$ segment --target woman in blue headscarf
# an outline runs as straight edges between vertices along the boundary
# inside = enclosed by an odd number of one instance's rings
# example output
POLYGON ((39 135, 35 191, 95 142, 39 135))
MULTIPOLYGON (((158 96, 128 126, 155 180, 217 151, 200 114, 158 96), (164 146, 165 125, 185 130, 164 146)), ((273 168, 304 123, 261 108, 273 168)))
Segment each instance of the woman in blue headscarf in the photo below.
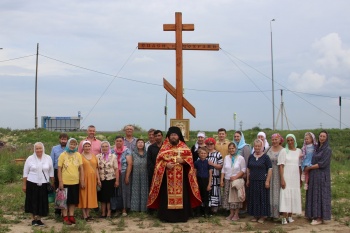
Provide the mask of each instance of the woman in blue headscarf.
MULTIPOLYGON (((244 135, 242 131, 236 131, 234 134, 234 141, 232 141, 236 144, 237 148, 237 154, 242 156, 244 158, 246 166, 248 165, 248 160, 251 153, 251 149, 249 144, 245 143, 245 140, 244 135)), ((245 189, 246 195, 246 199, 243 203, 242 212, 240 213, 246 213, 247 208, 249 200, 249 196, 248 193, 249 191, 247 187, 245 189)), ((246 184, 247 178, 246 173, 244 173, 243 178, 246 184)))
POLYGON ((67 209, 62 210, 63 219, 63 223, 67 225, 75 224, 76 222, 74 215, 75 208, 79 203, 79 184, 80 188, 84 189, 85 187, 84 175, 82 158, 81 153, 77 152, 78 148, 78 144, 76 139, 72 138, 68 140, 65 151, 59 156, 58 163, 58 171, 59 185, 59 189, 63 190, 65 187, 68 191, 67 198, 67 209))
POLYGON ((236 144, 231 142, 228 146, 229 153, 224 159, 223 167, 221 171, 221 177, 220 186, 224 188, 222 198, 222 207, 227 210, 230 210, 230 215, 226 219, 230 221, 236 221, 240 219, 238 215, 239 209, 243 207, 243 201, 239 198, 238 191, 239 188, 244 188, 244 181, 242 178, 246 171, 246 166, 245 161, 243 157, 237 154, 236 144), (233 182, 237 183, 237 186, 241 186, 235 188, 231 188, 233 182))
POLYGON ((280 196, 280 211, 283 215, 282 224, 285 224, 295 222, 292 218, 292 213, 299 214, 302 212, 301 205, 300 179, 301 170, 300 163, 302 154, 300 149, 297 146, 296 137, 292 134, 288 134, 286 137, 287 145, 282 149, 278 158, 278 163, 281 177, 280 181, 281 185, 280 196))

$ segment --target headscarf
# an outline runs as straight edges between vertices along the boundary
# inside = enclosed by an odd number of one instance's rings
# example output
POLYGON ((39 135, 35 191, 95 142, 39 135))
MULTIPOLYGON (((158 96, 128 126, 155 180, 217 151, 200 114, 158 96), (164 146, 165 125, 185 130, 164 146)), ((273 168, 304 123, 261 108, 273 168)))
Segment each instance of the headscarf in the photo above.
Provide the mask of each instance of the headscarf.
POLYGON ((216 144, 216 140, 215 139, 210 137, 211 138, 207 138, 204 143, 206 144, 213 143, 215 145, 216 144))
MULTIPOLYGON (((288 134, 286 137, 286 141, 288 137, 292 137, 294 140, 294 147, 297 148, 297 142, 294 134, 288 134)), ((288 155, 289 152, 289 147, 287 142, 285 146, 285 148, 288 155)))
POLYGON ((140 138, 136 140, 136 145, 133 151, 135 153, 139 155, 137 144, 140 140, 141 141, 144 142, 143 151, 145 156, 146 150, 145 141, 142 139, 140 138))
POLYGON ((231 162, 232 160, 231 167, 234 165, 235 157, 237 156, 238 152, 237 145, 236 144, 232 142, 233 143, 229 143, 228 147, 233 146, 235 147, 235 153, 232 155, 231 162))
POLYGON ((307 146, 306 141, 305 139, 307 135, 310 135, 311 136, 313 141, 312 144, 313 144, 315 149, 316 149, 318 144, 314 134, 311 132, 306 132, 304 136, 304 140, 303 145, 301 149, 302 151, 302 153, 305 157, 306 153, 306 148, 307 146))
POLYGON ((69 153, 73 153, 77 152, 78 148, 78 144, 76 139, 74 138, 70 138, 67 143, 65 150, 65 151, 69 153), (73 141, 77 142, 76 143, 76 145, 75 149, 71 150, 70 147, 70 143, 73 141))
MULTIPOLYGON (((239 150, 243 148, 243 147, 247 145, 245 142, 245 140, 244 135, 242 131, 240 131, 241 138, 238 144, 237 143, 234 139, 233 141, 236 145, 237 146, 237 150, 239 150)), ((237 131, 234 133, 238 133, 237 131)))
POLYGON ((174 133, 178 135, 180 141, 185 142, 180 128, 176 126, 171 126, 168 130, 166 137, 167 138, 169 139, 171 134, 174 133))
POLYGON ((85 144, 90 144, 91 146, 91 142, 87 140, 85 140, 84 142, 83 140, 82 147, 83 149, 84 147, 85 144))
POLYGON ((323 150, 329 147, 329 135, 327 131, 323 130, 319 133, 318 137, 321 133, 326 133, 327 137, 325 142, 321 145, 320 141, 319 140, 318 138, 318 144, 316 150, 318 152, 323 150))
POLYGON ((284 140, 282 136, 278 133, 274 133, 271 137, 271 139, 276 138, 276 137, 280 139, 280 146, 284 141, 284 140))
MULTIPOLYGON (((206 132, 198 132, 197 137, 198 138, 199 137, 203 137, 205 139, 206 138, 205 133, 206 132)), ((197 140, 194 146, 195 148, 194 152, 195 151, 198 151, 198 146, 199 148, 198 141, 199 140, 197 140)))
POLYGON ((121 140, 122 138, 122 142, 121 149, 117 148, 117 143, 115 143, 114 152, 117 158, 118 165, 118 169, 120 173, 121 171, 121 167, 122 169, 121 162, 121 156, 126 149, 127 151, 127 147, 124 144, 124 140, 122 136, 117 135, 115 139, 116 140, 120 138, 121 140))
POLYGON ((268 149, 269 148, 269 144, 266 138, 266 134, 264 132, 260 132, 256 135, 259 136, 263 136, 264 138, 263 145, 265 149, 268 149))
POLYGON ((101 153, 105 161, 108 161, 109 157, 109 156, 111 153, 110 143, 107 141, 102 141, 101 144, 101 153), (102 152, 102 146, 103 144, 107 144, 108 146, 108 151, 106 152, 102 152))
POLYGON ((43 143, 41 142, 36 142, 34 145, 34 150, 33 155, 35 159, 37 168, 37 173, 38 183, 36 183, 40 186, 43 184, 41 183, 46 183, 50 181, 45 181, 44 178, 42 166, 42 164, 39 160, 37 155, 35 151, 35 147, 38 145, 41 145, 43 149, 43 153, 41 158, 42 158, 46 155, 45 152, 45 148, 43 143))

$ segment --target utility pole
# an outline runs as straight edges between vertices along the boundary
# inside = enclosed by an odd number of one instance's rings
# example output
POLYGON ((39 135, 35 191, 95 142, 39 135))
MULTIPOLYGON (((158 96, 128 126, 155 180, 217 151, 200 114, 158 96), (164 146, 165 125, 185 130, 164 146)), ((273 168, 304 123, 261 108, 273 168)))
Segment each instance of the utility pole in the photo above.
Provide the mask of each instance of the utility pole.
POLYGON ((234 129, 236 132, 236 120, 237 114, 235 112, 233 116, 234 118, 234 129))
POLYGON ((340 130, 341 128, 341 96, 339 96, 339 100, 340 114, 340 130))
POLYGON ((35 85, 35 129, 39 128, 38 127, 38 123, 37 108, 37 86, 38 70, 38 61, 39 47, 39 43, 37 43, 37 47, 36 62, 36 68, 35 85))

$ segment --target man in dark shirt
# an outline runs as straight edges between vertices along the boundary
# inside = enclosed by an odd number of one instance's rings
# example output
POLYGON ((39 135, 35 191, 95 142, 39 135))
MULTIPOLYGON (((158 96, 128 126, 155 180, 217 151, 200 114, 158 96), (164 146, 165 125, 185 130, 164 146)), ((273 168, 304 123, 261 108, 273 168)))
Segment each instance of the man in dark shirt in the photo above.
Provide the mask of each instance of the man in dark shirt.
POLYGON ((154 133, 155 143, 154 143, 148 147, 147 154, 147 163, 148 177, 149 187, 151 187, 152 180, 155 166, 158 153, 163 143, 163 135, 162 131, 158 130, 155 130, 154 133))

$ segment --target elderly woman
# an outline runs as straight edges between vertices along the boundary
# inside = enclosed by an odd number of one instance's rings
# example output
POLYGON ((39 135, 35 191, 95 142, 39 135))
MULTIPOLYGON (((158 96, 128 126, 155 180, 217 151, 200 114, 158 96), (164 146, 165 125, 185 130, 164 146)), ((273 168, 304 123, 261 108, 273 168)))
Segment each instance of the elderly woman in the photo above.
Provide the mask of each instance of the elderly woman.
POLYGON ((301 171, 300 166, 301 150, 297 146, 296 138, 293 134, 289 134, 286 136, 287 144, 284 149, 282 149, 279 155, 278 160, 280 175, 281 188, 280 193, 280 210, 283 214, 282 223, 283 224, 294 222, 292 218, 292 213, 301 214, 301 202, 300 179, 300 175, 301 171))
POLYGON ((147 210, 148 188, 148 179, 145 179, 145 175, 147 175, 147 154, 145 148, 145 143, 143 139, 137 139, 136 144, 136 149, 132 154, 132 160, 133 160, 132 164, 133 166, 132 171, 131 200, 131 211, 140 211, 144 212, 147 210))
POLYGON ((82 160, 81 153, 77 152, 78 148, 78 143, 76 139, 72 138, 68 140, 66 148, 64 152, 59 156, 58 163, 58 169, 59 189, 63 190, 65 187, 68 191, 67 196, 67 209, 62 210, 63 219, 63 223, 67 225, 75 224, 76 222, 74 215, 75 208, 79 203, 79 183, 81 190, 85 188, 84 172, 82 164, 82 160))
POLYGON ((248 160, 247 173, 247 182, 246 184, 249 189, 249 196, 248 213, 253 216, 252 222, 264 223, 266 217, 270 215, 270 199, 269 195, 270 181, 272 173, 272 165, 269 156, 263 153, 264 147, 264 143, 259 138, 254 141, 254 145, 255 153, 251 154, 248 160))
POLYGON ((101 185, 98 170, 98 163, 97 159, 95 155, 91 153, 91 142, 87 140, 82 142, 82 146, 83 150, 81 154, 83 163, 84 174, 85 188, 80 190, 79 204, 78 207, 82 209, 83 217, 87 222, 93 219, 90 215, 90 209, 96 208, 98 207, 97 196, 97 192, 96 187, 101 185))
POLYGON ((276 133, 271 136, 271 141, 272 145, 269 149, 266 154, 268 155, 271 161, 272 165, 272 174, 270 182, 270 205, 271 213, 270 217, 274 220, 277 220, 280 216, 279 208, 280 190, 281 189, 280 182, 280 175, 278 165, 277 165, 280 152, 283 149, 282 144, 284 140, 283 139, 281 135, 277 133, 276 133))
POLYGON ((324 220, 331 220, 331 185, 330 166, 332 151, 329 145, 329 136, 327 131, 321 131, 318 137, 318 145, 315 152, 314 156, 312 157, 311 166, 305 168, 305 171, 309 171, 309 176, 308 189, 306 193, 306 207, 305 214, 308 218, 312 219, 311 225, 317 225, 323 223, 324 220))
MULTIPOLYGON (((264 132, 259 132, 257 135, 257 139, 261 139, 259 140, 263 141, 264 145, 264 153, 266 153, 268 151, 269 147, 270 147, 268 142, 266 138, 266 133, 264 132)), ((252 150, 252 153, 254 153, 254 147, 252 150)))
POLYGON ((122 136, 116 136, 115 140, 115 144, 114 153, 117 157, 118 165, 120 176, 119 175, 120 181, 120 185, 122 194, 123 202, 122 216, 127 216, 127 209, 130 209, 131 205, 131 174, 133 162, 132 159, 132 154, 130 150, 125 146, 124 145, 124 140, 122 136))
POLYGON ((237 149, 235 143, 229 143, 228 148, 229 153, 224 159, 223 167, 221 173, 221 181, 220 183, 221 187, 224 187, 223 199, 222 200, 222 205, 226 210, 230 210, 230 215, 225 219, 235 221, 239 220, 239 215, 238 217, 239 209, 243 206, 242 202, 238 200, 238 190, 235 188, 231 189, 231 183, 235 181, 241 181, 243 189, 244 187, 244 181, 242 178, 246 170, 246 166, 244 158, 240 155, 237 154, 237 149), (236 200, 232 202, 229 200, 230 192, 232 197, 236 200))
POLYGON ((111 217, 110 200, 113 194, 114 188, 119 186, 119 178, 118 163, 115 155, 111 153, 110 145, 108 141, 102 141, 101 144, 101 153, 97 155, 99 175, 101 185, 101 189, 98 193, 98 199, 101 203, 101 218, 111 217))
POLYGON ((23 175, 23 182, 22 189, 25 194, 25 213, 32 213, 32 226, 44 226, 44 224, 41 220, 41 216, 47 216, 49 212, 47 185, 51 185, 50 184, 48 179, 51 179, 51 183, 55 182, 54 181, 54 171, 52 161, 50 156, 45 153, 44 146, 42 142, 38 142, 34 144, 34 153, 27 158, 24 166, 23 175))
POLYGON ((220 180, 220 174, 222 167, 223 161, 222 156, 219 152, 215 150, 215 146, 216 142, 214 138, 208 138, 204 141, 208 149, 209 154, 208 155, 208 164, 213 167, 212 182, 211 188, 209 196, 209 206, 211 207, 211 211, 214 215, 217 211, 219 205, 221 205, 220 180))

